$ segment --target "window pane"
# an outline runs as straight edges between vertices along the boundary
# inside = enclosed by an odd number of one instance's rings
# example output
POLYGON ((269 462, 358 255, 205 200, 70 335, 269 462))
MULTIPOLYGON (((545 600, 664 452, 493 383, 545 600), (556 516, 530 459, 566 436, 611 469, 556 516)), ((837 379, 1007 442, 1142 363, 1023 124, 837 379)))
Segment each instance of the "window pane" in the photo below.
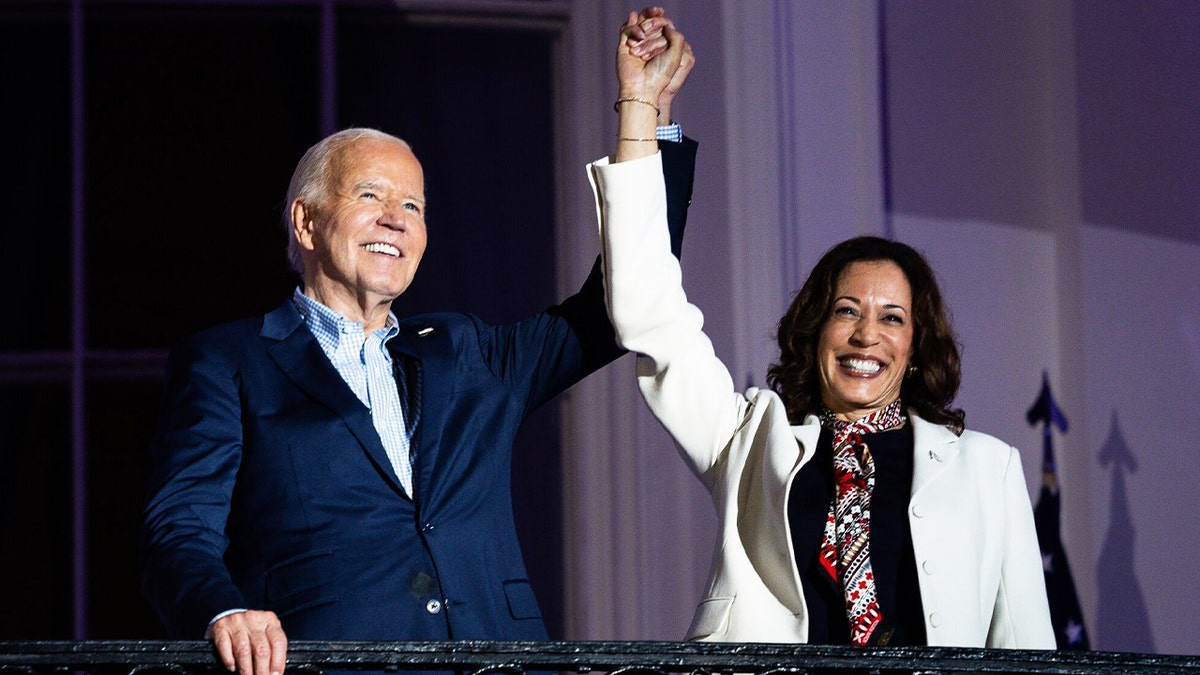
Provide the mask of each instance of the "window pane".
POLYGON ((0 556, 0 579, 5 580, 0 615, 0 639, 69 639, 73 637, 72 562, 74 555, 71 538, 72 483, 70 465, 70 397, 66 387, 0 385, 0 556))
POLYGON ((71 188, 70 55, 69 11, 65 3, 0 5, 0 90, 6 103, 0 106, 0 129, 4 129, 4 149, 12 158, 6 179, 0 182, 0 203, 5 205, 4 241, 0 248, 0 287, 7 289, 6 314, 19 320, 5 321, 0 334, 0 351, 61 349, 69 345, 71 308, 70 241, 71 188))
POLYGON ((511 320, 531 314, 556 301, 554 267, 554 211, 551 35, 539 32, 411 25, 398 10, 343 9, 338 15, 338 52, 339 122, 344 126, 374 126, 409 140, 425 169, 428 204, 428 248, 414 283, 396 305, 397 313, 455 310, 473 311, 492 321, 511 320))
POLYGON ((140 591, 140 532, 149 459, 149 444, 162 390, 162 382, 144 383, 107 383, 91 386, 88 391, 88 465, 89 475, 88 514, 90 639, 166 638, 166 632, 140 591))
POLYGON ((131 6, 91 5, 86 15, 89 329, 91 346, 105 348, 166 347, 180 336, 220 321, 261 313, 274 307, 295 283, 285 264, 281 206, 293 164, 315 137, 317 124, 317 7, 131 6))

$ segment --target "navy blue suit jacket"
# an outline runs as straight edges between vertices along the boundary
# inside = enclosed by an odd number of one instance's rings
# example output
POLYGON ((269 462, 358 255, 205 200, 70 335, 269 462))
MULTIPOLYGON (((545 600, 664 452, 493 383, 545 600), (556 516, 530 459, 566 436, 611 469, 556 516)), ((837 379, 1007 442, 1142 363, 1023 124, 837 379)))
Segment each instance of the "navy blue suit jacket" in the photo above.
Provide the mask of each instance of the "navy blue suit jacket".
MULTIPOLYGON (((512 513, 510 479, 512 441, 522 420, 534 409, 620 354, 606 312, 599 268, 595 267, 580 291, 562 303, 517 324, 494 326, 466 314, 439 313, 401 319, 399 334, 387 344, 409 382, 409 423, 414 429, 414 499, 400 488, 368 411, 340 377, 289 300, 264 317, 227 324, 190 337, 172 350, 162 411, 156 435, 144 527, 143 590, 174 637, 199 639, 214 616, 233 607, 276 611, 288 636, 295 639, 392 640, 447 639, 546 639, 546 631, 520 553, 512 513)), ((677 254, 691 192, 696 144, 662 143, 669 196, 668 213, 677 254)))

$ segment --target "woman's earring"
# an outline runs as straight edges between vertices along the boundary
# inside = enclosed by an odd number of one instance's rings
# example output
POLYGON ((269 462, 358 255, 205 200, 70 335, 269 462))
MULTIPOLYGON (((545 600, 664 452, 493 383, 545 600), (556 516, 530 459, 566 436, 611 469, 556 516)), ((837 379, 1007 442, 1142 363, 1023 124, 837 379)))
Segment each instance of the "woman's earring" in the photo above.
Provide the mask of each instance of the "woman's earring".
POLYGON ((916 373, 918 369, 915 365, 909 365, 906 371, 906 377, 910 377, 916 373))

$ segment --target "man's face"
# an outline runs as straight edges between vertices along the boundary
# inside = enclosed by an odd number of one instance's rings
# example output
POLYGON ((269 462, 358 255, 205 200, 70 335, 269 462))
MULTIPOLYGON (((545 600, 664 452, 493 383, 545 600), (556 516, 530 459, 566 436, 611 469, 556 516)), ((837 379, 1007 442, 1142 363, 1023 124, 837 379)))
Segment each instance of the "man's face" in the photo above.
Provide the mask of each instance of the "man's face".
POLYGON ((385 140, 362 139, 340 149, 331 159, 329 166, 329 193, 315 204, 299 199, 292 205, 295 233, 303 251, 305 290, 318 300, 339 311, 349 302, 358 307, 389 303, 405 291, 412 281, 426 246, 425 207, 423 172, 414 154, 402 145, 385 140))

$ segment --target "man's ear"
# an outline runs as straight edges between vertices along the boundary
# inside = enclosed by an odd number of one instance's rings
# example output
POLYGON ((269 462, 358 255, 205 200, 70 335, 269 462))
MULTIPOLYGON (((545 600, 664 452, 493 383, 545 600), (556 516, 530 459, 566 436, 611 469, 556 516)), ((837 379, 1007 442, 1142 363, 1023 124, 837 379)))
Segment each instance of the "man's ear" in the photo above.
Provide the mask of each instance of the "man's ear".
POLYGON ((315 225, 314 221, 315 215, 314 210, 306 204, 303 197, 297 197, 291 205, 291 216, 293 236, 302 248, 310 251, 314 249, 313 236, 315 225))

